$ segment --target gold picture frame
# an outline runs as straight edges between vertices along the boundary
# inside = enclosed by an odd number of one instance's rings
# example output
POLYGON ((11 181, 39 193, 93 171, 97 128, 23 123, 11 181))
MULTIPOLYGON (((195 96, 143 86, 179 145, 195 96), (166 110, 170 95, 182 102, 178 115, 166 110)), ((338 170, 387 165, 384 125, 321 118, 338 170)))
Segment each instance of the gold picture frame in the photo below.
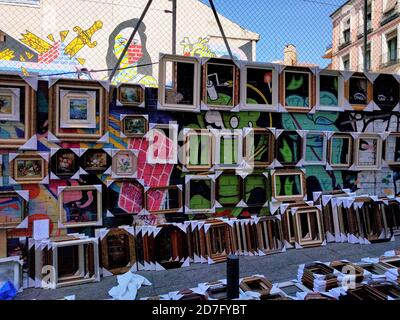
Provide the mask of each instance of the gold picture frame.
MULTIPOLYGON (((299 170, 276 170, 272 175, 272 194, 274 199, 278 201, 290 201, 303 200, 307 193, 306 190, 306 186, 305 175, 303 171, 299 170), (285 190, 281 184, 281 188, 278 188, 277 182, 278 182, 278 177, 297 177, 298 181, 296 181, 300 183, 300 188, 296 194, 290 195, 281 195, 279 191, 285 190)), ((280 179, 279 183, 281 183, 280 179)))
POLYGON ((26 184, 39 183, 43 181, 46 177, 48 173, 48 162, 40 155, 34 152, 29 152, 16 155, 14 159, 10 161, 10 173, 13 180, 19 184, 26 184))
POLYGON ((145 91, 141 84, 137 84, 121 83, 117 88, 117 98, 120 103, 124 106, 133 107, 138 107, 142 105, 145 101, 145 91))

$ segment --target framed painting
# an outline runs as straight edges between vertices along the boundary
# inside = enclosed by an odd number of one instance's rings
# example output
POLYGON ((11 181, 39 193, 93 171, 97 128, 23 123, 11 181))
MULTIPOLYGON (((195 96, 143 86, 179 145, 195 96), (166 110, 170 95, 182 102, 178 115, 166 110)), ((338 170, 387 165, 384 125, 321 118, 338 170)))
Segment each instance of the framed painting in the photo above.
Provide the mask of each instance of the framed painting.
POLYGON ((353 137, 349 134, 343 134, 335 133, 330 137, 328 145, 328 162, 333 169, 348 169, 352 164, 353 155, 352 157, 353 150, 353 137))
POLYGON ((263 63, 248 62, 241 68, 241 110, 246 111, 262 111, 266 112, 277 111, 279 96, 279 76, 275 65, 271 64, 263 63))
POLYGON ((305 174, 300 170, 276 170, 272 175, 272 190, 273 198, 278 201, 282 201, 303 200, 307 194, 306 191, 305 174))
POLYGON ((48 162, 40 155, 36 153, 32 152, 27 153, 19 154, 10 162, 10 173, 12 178, 19 184, 25 184, 40 183, 45 179, 48 174, 48 162))
POLYGON ((98 186, 82 186, 75 186, 59 187, 58 205, 60 222, 58 227, 62 229, 95 226, 102 226, 102 193, 98 191, 98 186))
POLYGON ((208 176, 199 176, 194 176, 186 177, 187 179, 185 190, 185 207, 186 205, 185 214, 200 214, 215 213, 215 183, 212 177, 208 176))
POLYGON ((215 164, 215 168, 225 170, 233 169, 237 168, 242 165, 243 159, 243 134, 242 130, 219 130, 215 132, 215 158, 214 156, 215 164))
POLYGON ((262 168, 266 169, 273 162, 275 154, 275 139, 273 133, 266 129, 258 129, 260 128, 252 129, 248 128, 249 131, 245 134, 244 141, 244 158, 247 164, 255 168, 262 168))
POLYGON ((64 179, 69 179, 76 174, 79 170, 79 156, 75 152, 70 149, 59 149, 51 158, 51 168, 54 174, 58 177, 64 179))
POLYGON ((382 141, 381 137, 377 134, 370 134, 367 133, 359 135, 355 142, 355 164, 358 170, 380 170, 381 166, 382 154, 382 141))
POLYGON ((280 104, 286 108, 290 112, 309 112, 315 104, 314 98, 315 94, 315 77, 309 68, 291 67, 286 67, 281 75, 280 86, 280 104))
POLYGON ((118 86, 117 90, 117 94, 118 100, 123 106, 140 106, 144 103, 145 99, 145 91, 143 87, 139 84, 134 84, 122 83, 118 86))
POLYGON ((101 149, 88 149, 83 153, 81 153, 80 161, 80 165, 82 169, 89 173, 98 174, 102 174, 110 168, 112 161, 110 156, 105 150, 101 149))
POLYGON ((200 87, 201 67, 199 61, 194 57, 188 57, 172 55, 161 55, 160 60, 159 76, 160 82, 158 99, 159 103, 158 109, 164 110, 187 111, 200 111, 200 87))
POLYGON ((112 178, 136 178, 137 174, 137 169, 138 161, 137 156, 134 150, 113 150, 112 165, 112 178))
POLYGON ((345 83, 345 97, 348 101, 352 108, 356 111, 360 111, 364 110, 373 99, 373 85, 363 73, 356 73, 348 79, 345 83))
POLYGON ((141 115, 125 115, 121 121, 122 121, 122 132, 125 137, 134 138, 142 138, 145 136, 149 129, 148 119, 147 116, 141 115))
POLYGON ((310 131, 305 133, 304 137, 303 150, 303 160, 305 165, 326 165, 327 143, 327 138, 324 132, 310 131))
POLYGON ((380 74, 376 79, 373 84, 373 97, 374 101, 379 108, 383 111, 388 112, 392 111, 399 104, 400 100, 400 85, 397 79, 393 75, 389 74, 380 74))
POLYGON ((219 110, 230 110, 237 106, 239 102, 239 69, 233 61, 228 59, 210 58, 203 66, 203 102, 207 105, 208 109, 219 110))
POLYGON ((214 136, 209 130, 199 129, 200 130, 189 129, 185 134, 184 162, 186 167, 189 171, 202 171, 200 170, 208 171, 212 167, 213 163, 214 136))
POLYGON ((97 81, 91 80, 61 79, 57 81, 51 86, 49 94, 49 131, 57 138, 62 141, 80 142, 84 139, 86 141, 97 141, 102 138, 106 131, 108 120, 108 93, 101 83, 97 81))
POLYGON ((295 131, 283 131, 279 136, 276 141, 276 149, 275 153, 277 161, 284 166, 295 166, 302 159, 303 153, 303 140, 301 136, 295 131))
POLYGON ((26 215, 27 205, 26 201, 16 192, 12 191, 0 191, 0 229, 11 229, 17 227, 24 219, 26 215))
POLYGON ((36 92, 22 77, 15 75, 0 74, 0 115, 1 127, 0 144, 2 149, 17 149, 26 143, 33 136, 36 131, 36 107, 37 103, 36 98, 36 92))
POLYGON ((145 195, 146 207, 147 211, 154 214, 164 214, 181 212, 183 208, 182 199, 182 193, 181 189, 177 186, 168 186, 164 187, 156 187, 148 189, 145 195))
POLYGON ((344 79, 340 72, 336 71, 328 70, 323 70, 316 76, 316 105, 318 110, 325 111, 344 111, 343 105, 344 97, 344 79))

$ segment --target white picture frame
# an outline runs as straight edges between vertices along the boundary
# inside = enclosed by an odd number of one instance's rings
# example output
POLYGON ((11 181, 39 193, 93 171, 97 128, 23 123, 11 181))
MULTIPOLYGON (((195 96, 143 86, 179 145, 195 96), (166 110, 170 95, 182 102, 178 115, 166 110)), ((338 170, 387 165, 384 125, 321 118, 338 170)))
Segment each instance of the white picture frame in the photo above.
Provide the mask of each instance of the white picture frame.
POLYGON ((215 142, 214 147, 215 147, 214 158, 215 169, 225 170, 234 169, 238 169, 242 166, 243 160, 243 131, 238 129, 230 130, 225 129, 223 130, 216 130, 214 133, 215 138, 215 142), (231 164, 220 161, 225 161, 221 157, 221 140, 225 137, 230 137, 235 143, 237 140, 237 161, 231 164))
MULTIPOLYGON (((96 92, 69 90, 60 90, 60 98, 61 102, 60 111, 60 128, 63 129, 71 128, 80 129, 93 129, 97 127, 96 118, 96 92), (83 115, 82 119, 78 119, 79 115, 78 111, 76 111, 76 115, 72 117, 73 112, 72 108, 74 104, 82 103, 81 107, 86 105, 86 110, 83 115)), ((75 107, 79 109, 79 105, 75 107)))
MULTIPOLYGON (((358 170, 380 170, 382 166, 382 139, 379 134, 369 133, 361 133, 355 141, 354 156, 354 161, 355 165, 358 170), (364 164, 361 160, 362 155, 360 150, 361 144, 363 140, 376 140, 376 152, 372 153, 375 155, 375 165, 368 165, 364 164)), ((366 161, 368 160, 363 160, 366 161)))

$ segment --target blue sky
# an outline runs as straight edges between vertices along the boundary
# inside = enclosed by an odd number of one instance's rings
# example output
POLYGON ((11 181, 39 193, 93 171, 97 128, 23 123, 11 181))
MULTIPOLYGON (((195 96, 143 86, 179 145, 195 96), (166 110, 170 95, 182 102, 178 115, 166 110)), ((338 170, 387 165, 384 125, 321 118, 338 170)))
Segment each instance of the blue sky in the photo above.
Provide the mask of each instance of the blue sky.
MULTIPOLYGON (((260 34, 261 38, 257 46, 257 61, 264 61, 282 60, 284 45, 290 43, 296 45, 298 49, 299 57, 299 61, 306 62, 315 63, 325 67, 329 61, 322 58, 327 46, 332 43, 332 24, 329 16, 341 5, 346 1, 342 0, 233 0, 214 0, 214 3, 220 13, 245 28, 260 34)), ((207 4, 209 0, 200 0, 207 4)))

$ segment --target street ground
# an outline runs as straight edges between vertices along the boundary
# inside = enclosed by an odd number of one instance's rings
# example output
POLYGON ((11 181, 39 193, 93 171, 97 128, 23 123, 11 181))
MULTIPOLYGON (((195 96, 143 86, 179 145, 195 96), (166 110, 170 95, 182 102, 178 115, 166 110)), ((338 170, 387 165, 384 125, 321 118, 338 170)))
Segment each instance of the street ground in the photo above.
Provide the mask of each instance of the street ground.
MULTIPOLYGON (((299 264, 321 261, 326 262, 342 259, 358 262, 364 257, 378 257, 387 251, 400 248, 400 237, 394 242, 389 242, 366 245, 356 245, 347 243, 341 244, 333 243, 323 247, 295 250, 289 250, 284 253, 260 257, 240 257, 240 277, 262 274, 274 283, 295 279, 297 275, 297 271, 299 264)), ((185 288, 196 287, 199 283, 222 279, 226 279, 226 263, 212 265, 200 264, 194 264, 186 268, 163 271, 148 271, 138 272, 153 284, 148 287, 144 286, 138 292, 137 299, 163 294, 185 288)), ((35 289, 26 289, 15 298, 21 300, 50 300, 62 298, 66 296, 75 295, 77 300, 96 300, 111 299, 107 292, 117 284, 116 276, 103 278, 101 282, 53 290, 35 289)))

